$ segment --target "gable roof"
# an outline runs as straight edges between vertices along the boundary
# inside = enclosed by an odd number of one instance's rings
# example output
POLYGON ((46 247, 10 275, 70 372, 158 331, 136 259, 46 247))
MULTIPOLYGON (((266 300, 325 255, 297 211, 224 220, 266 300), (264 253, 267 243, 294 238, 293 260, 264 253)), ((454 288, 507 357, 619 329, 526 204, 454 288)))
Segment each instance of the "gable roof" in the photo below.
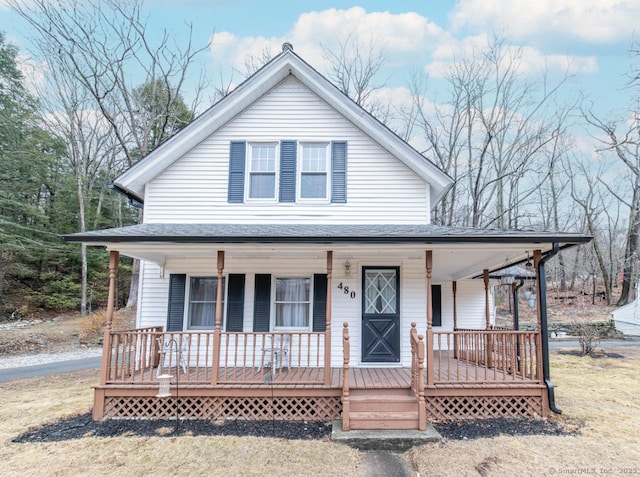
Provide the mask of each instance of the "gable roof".
POLYGON ((159 146, 137 163, 114 180, 113 187, 136 200, 142 202, 146 185, 181 157, 231 120, 290 75, 293 76, 373 140, 413 171, 430 185, 430 197, 432 208, 436 205, 453 184, 453 180, 439 168, 352 100, 296 54, 290 44, 284 43, 282 52, 236 88, 184 128, 159 146))

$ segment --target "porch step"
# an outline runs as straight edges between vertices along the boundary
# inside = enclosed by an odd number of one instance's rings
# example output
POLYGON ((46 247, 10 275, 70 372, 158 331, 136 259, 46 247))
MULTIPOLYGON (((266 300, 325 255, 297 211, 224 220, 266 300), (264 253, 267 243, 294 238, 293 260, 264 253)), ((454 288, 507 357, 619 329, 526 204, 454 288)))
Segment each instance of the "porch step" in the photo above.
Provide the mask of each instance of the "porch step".
POLYGON ((417 406, 416 397, 403 394, 384 394, 380 395, 376 394, 371 395, 363 394, 350 395, 350 406, 351 412, 373 412, 377 411, 382 412, 408 412, 417 411, 417 406))
POLYGON ((418 414, 417 410, 414 412, 350 412, 350 428, 358 430, 381 430, 388 429, 399 430, 418 429, 418 414))
POLYGON ((397 430, 418 429, 419 425, 418 418, 418 405, 415 396, 410 395, 407 390, 398 389, 381 391, 377 390, 356 390, 349 397, 349 423, 351 429, 368 430, 374 430, 393 429, 397 430))

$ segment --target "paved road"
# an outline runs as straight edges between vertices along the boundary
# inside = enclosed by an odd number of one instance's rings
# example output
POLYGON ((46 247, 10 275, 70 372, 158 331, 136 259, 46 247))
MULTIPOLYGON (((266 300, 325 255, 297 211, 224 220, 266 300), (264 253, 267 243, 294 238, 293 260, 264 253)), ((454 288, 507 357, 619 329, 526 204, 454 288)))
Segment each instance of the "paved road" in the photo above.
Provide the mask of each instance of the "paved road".
MULTIPOLYGON (((598 349, 602 348, 619 347, 640 347, 640 338, 634 337, 636 338, 628 338, 624 340, 601 340, 597 346, 598 349)), ((579 348, 579 344, 576 340, 572 340, 560 339, 559 340, 551 339, 549 343, 550 348, 579 348)))
POLYGON ((64 361, 60 361, 30 366, 26 366, 14 368, 0 369, 0 382, 42 376, 51 375, 69 372, 100 367, 101 357, 86 358, 64 361))

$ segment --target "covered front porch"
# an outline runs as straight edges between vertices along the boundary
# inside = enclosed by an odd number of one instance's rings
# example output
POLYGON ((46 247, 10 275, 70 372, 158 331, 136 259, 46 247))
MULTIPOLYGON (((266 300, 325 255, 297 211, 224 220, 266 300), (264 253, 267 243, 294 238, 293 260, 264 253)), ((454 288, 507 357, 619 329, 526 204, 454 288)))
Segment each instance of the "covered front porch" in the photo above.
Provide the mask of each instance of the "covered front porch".
POLYGON ((545 416, 554 405, 547 361, 544 271, 544 262, 557 252, 560 244, 543 242, 551 237, 528 236, 500 237, 505 243, 495 244, 493 237, 479 236, 452 239, 428 229, 401 227, 403 236, 346 235, 322 228, 335 236, 321 237, 316 229, 294 237, 257 236, 212 237, 207 226, 196 236, 167 235, 166 227, 134 230, 140 237, 96 235, 94 241, 110 248, 110 291, 100 383, 96 388, 94 418, 170 418, 177 409, 183 418, 214 418, 327 420, 342 417, 343 428, 423 428, 428 421, 498 416, 545 416), (497 329, 493 321, 492 287, 499 283, 493 274, 505 266, 526 261, 531 255, 536 275, 538 330, 519 331, 516 316, 512 329, 497 329), (138 329, 112 330, 113 294, 120 252, 156 265, 146 276, 147 307, 138 316, 138 329), (278 302, 274 291, 280 277, 306 277, 311 296, 305 303, 305 327, 278 326, 278 302), (204 276, 216 283, 209 329, 192 329, 185 276, 204 276), (364 354, 367 307, 374 303, 393 312, 375 338, 377 345, 396 349, 377 360, 375 353, 364 354), (182 276, 181 300, 172 301, 173 277, 182 276), (240 302, 223 283, 242 282, 240 302), (369 295, 369 274, 379 278, 369 295))
POLYGON ((433 333, 435 348, 430 359, 425 359, 426 346, 414 323, 410 331, 413 344, 411 367, 352 367, 349 362, 349 330, 345 323, 343 327, 343 366, 326 368, 323 364, 324 344, 323 333, 219 333, 220 347, 215 346, 216 335, 212 332, 192 333, 165 332, 160 328, 111 331, 106 364, 103 368, 104 383, 97 387, 94 418, 155 419, 166 418, 249 419, 324 420, 342 419, 344 429, 359 428, 424 428, 427 422, 500 416, 516 417, 545 415, 545 387, 542 380, 540 332, 504 330, 463 330, 433 333), (158 397, 162 380, 168 381, 171 397, 158 397), (221 354, 216 369, 213 365, 212 352, 219 348, 221 354), (273 348, 272 343, 286 343, 286 348, 273 348))

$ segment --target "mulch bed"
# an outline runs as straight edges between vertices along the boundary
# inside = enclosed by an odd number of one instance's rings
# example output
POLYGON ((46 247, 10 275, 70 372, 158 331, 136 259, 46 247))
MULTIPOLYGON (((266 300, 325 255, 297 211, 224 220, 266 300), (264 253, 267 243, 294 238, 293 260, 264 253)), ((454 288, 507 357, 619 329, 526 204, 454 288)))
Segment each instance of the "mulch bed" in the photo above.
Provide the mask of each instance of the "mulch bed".
MULTIPOLYGON (((331 433, 331 423, 325 422, 259 421, 236 420, 218 424, 208 420, 189 420, 181 421, 176 429, 176 420, 115 420, 93 421, 89 412, 30 429, 11 441, 15 443, 55 442, 88 437, 120 437, 124 436, 151 437, 204 436, 248 436, 276 438, 295 440, 325 440, 331 433)), ((557 422, 550 420, 496 418, 471 421, 460 421, 437 424, 433 427, 445 438, 452 440, 463 440, 497 436, 501 434, 512 435, 567 435, 572 433, 562 428, 557 422)))

